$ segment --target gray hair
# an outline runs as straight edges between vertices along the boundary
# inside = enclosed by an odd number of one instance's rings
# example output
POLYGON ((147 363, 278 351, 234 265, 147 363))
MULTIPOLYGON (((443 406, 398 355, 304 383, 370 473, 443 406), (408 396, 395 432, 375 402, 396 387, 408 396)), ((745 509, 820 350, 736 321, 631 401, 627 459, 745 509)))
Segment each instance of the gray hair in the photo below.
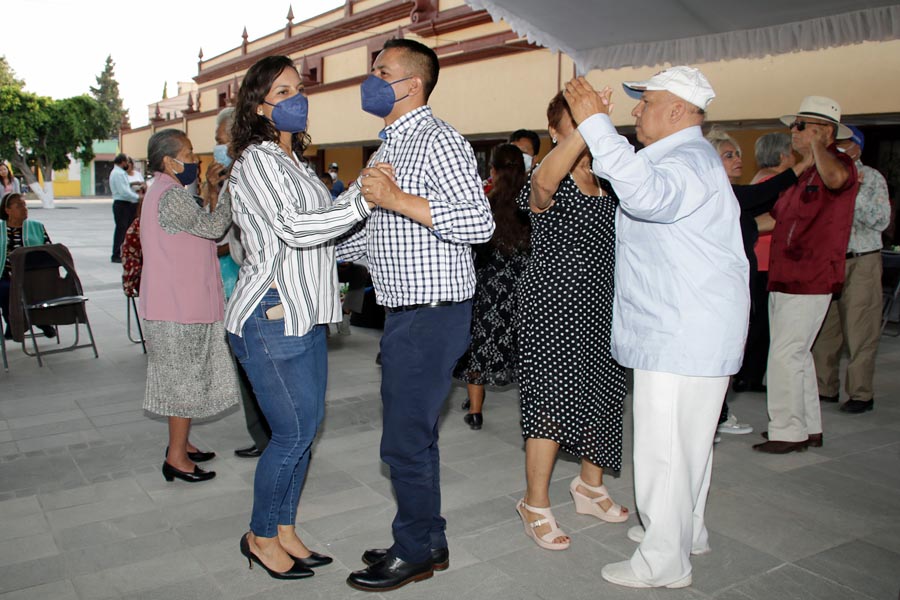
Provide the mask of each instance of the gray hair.
POLYGON ((706 138, 713 146, 718 154, 720 147, 726 143, 732 144, 739 154, 741 153, 741 148, 737 141, 725 131, 721 128, 717 126, 713 126, 706 135, 706 138))
POLYGON ((218 114, 216 118, 216 128, 220 127, 223 122, 227 123, 227 127, 231 125, 234 119, 234 114, 235 110, 234 107, 226 107, 220 112, 218 114))
POLYGON ((163 159, 167 156, 173 158, 180 152, 187 137, 185 133, 177 129, 170 128, 159 131, 153 134, 148 142, 148 160, 149 166, 152 171, 164 172, 165 168, 163 164, 163 159))
POLYGON ((755 143, 755 156, 757 164, 759 168, 772 168, 777 166, 781 163, 782 155, 791 155, 792 149, 791 136, 786 133, 769 133, 758 138, 755 143))

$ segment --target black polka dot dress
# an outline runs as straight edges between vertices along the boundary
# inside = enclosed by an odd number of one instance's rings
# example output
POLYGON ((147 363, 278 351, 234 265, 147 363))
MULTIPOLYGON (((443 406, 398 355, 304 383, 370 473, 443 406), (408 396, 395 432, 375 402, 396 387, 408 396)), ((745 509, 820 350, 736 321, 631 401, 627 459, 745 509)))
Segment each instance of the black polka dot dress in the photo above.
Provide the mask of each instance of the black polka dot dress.
MULTIPOLYGON (((624 369, 611 357, 610 346, 614 287, 616 199, 609 196, 595 197, 583 195, 568 174, 554 196, 555 204, 545 212, 531 215, 532 231, 532 256, 522 278, 518 292, 519 358, 523 437, 555 440, 567 452, 605 468, 616 470, 621 469, 623 407, 626 390, 624 369)), ((530 181, 523 189, 518 199, 521 210, 529 210, 530 181)))

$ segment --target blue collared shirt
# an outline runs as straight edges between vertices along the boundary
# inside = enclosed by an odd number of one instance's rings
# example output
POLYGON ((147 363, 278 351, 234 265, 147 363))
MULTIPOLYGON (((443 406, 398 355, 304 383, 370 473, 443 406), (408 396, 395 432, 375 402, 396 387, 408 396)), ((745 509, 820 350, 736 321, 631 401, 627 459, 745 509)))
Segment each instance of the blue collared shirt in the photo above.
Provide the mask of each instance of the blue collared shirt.
POLYGON ((125 201, 133 203, 137 203, 140 197, 131 187, 127 172, 119 166, 115 166, 109 176, 109 183, 112 196, 114 201, 125 201))
POLYGON ((617 133, 607 115, 594 115, 578 127, 593 154, 593 172, 610 180, 620 200, 617 216, 616 280, 611 348, 614 358, 625 367, 690 376, 728 376, 740 368, 747 330, 749 310, 748 263, 743 249, 739 223, 740 209, 720 159, 711 145, 704 139, 700 127, 690 127, 657 141, 636 153, 628 141, 617 133))

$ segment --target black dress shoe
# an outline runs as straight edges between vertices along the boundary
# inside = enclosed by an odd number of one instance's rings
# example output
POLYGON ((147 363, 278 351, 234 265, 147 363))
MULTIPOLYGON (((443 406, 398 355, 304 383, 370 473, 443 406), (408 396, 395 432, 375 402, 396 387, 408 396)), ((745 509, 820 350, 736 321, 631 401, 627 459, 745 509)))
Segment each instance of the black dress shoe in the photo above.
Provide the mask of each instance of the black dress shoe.
POLYGON ((472 430, 481 430, 483 423, 483 418, 482 413, 469 413, 464 416, 464 422, 469 425, 472 430))
POLYGON ((332 557, 320 554, 312 551, 309 557, 301 558, 291 555, 297 565, 310 569, 325 566, 332 563, 333 561, 332 557))
POLYGON ((808 441, 797 442, 781 441, 774 441, 770 440, 753 446, 753 450, 773 454, 786 454, 792 452, 798 452, 805 451, 808 445, 808 441))
POLYGON ((51 339, 56 337, 56 332, 53 326, 38 326, 40 330, 41 330, 45 337, 51 339))
MULTIPOLYGON (((445 571, 449 566, 449 552, 448 548, 434 548, 430 550, 433 564, 434 571, 445 571)), ((388 549, 370 549, 365 551, 362 557, 362 561, 367 565, 372 565, 382 561, 388 556, 388 549)))
POLYGON ((193 472, 188 472, 182 471, 172 466, 165 461, 162 467, 162 473, 167 482, 171 482, 176 478, 180 479, 189 483, 205 481, 212 479, 217 475, 214 471, 203 471, 200 467, 195 465, 193 472))
MULTIPOLYGON (((812 447, 823 447, 823 436, 822 432, 817 434, 809 434, 807 442, 807 446, 812 447)), ((762 437, 768 440, 768 432, 762 432, 762 437)))
POLYGON ((299 564, 295 557, 294 564, 288 571, 282 572, 275 571, 266 566, 250 549, 247 537, 250 534, 244 534, 240 542, 240 551, 248 560, 249 568, 252 569, 254 561, 261 566, 272 578, 286 580, 307 578, 313 576, 314 572, 309 568, 299 564))
POLYGON ((852 414, 858 414, 873 410, 874 406, 874 399, 866 401, 856 400, 851 399, 839 407, 841 411, 852 414))
POLYGON ((732 381, 732 391, 736 393, 740 393, 749 390, 750 385, 748 381, 743 379, 739 379, 735 377, 732 381))
POLYGON ((470 399, 467 397, 465 401, 463 402, 461 406, 462 410, 464 410, 468 411, 470 407, 471 403, 470 404, 470 399))
POLYGON ((839 395, 830 396, 826 395, 819 394, 819 400, 822 402, 835 403, 839 402, 839 395))
POLYGON ((389 554, 384 559, 362 570, 352 572, 347 578, 347 582, 351 587, 364 591, 373 591, 377 592, 392 591, 412 582, 421 581, 432 577, 434 572, 431 559, 421 563, 410 563, 389 554))
MULTIPOLYGON (((216 456, 215 452, 203 452, 198 450, 194 452, 188 451, 187 455, 190 460, 196 463, 201 462, 205 462, 211 460, 216 456)), ((165 456, 167 457, 169 448, 166 448, 165 456)))
POLYGON ((253 446, 247 448, 239 449, 235 450, 234 453, 236 456, 244 458, 256 458, 260 457, 263 451, 261 450, 254 444, 253 446))

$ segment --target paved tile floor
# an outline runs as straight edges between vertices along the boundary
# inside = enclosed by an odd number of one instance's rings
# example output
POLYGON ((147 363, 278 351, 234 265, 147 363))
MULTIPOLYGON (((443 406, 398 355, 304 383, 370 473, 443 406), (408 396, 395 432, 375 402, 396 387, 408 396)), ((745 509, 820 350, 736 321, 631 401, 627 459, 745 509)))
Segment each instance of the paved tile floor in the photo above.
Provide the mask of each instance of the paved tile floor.
MULTIPOLYGON (((32 210, 32 217, 44 222, 53 240, 69 244, 89 296, 90 315, 99 343, 99 360, 86 350, 48 357, 42 369, 18 347, 10 347, 11 373, 0 375, 0 599, 74 599, 341 598, 367 596, 344 585, 348 570, 359 568, 362 549, 388 543, 394 506, 387 472, 377 457, 380 433, 379 370, 374 362, 379 332, 355 328, 350 336, 330 339, 330 376, 326 415, 299 510, 300 535, 316 549, 336 556, 336 563, 303 582, 281 583, 246 565, 237 544, 248 525, 254 461, 234 457, 231 450, 249 443, 239 409, 194 426, 193 441, 220 454, 212 464, 219 477, 205 484, 166 483, 160 474, 166 431, 164 421, 141 412, 146 357, 125 337, 125 301, 119 285, 120 267, 109 263, 112 217, 108 200, 63 200, 57 210, 32 210)), ((728 436, 717 446, 708 517, 713 553, 694 559, 694 586, 683 590, 625 590, 602 581, 600 566, 629 556, 635 546, 624 537, 628 525, 603 524, 575 514, 566 488, 578 465, 571 459, 557 463, 551 493, 556 515, 574 540, 568 552, 543 552, 524 536, 513 505, 523 492, 523 454, 516 389, 489 390, 485 429, 475 433, 462 423, 463 387, 454 387, 441 429, 444 504, 452 557, 450 571, 390 594, 394 598, 509 598, 557 600, 561 598, 878 599, 897 599, 900 586, 900 408, 898 404, 900 353, 899 339, 884 337, 878 359, 876 411, 858 416, 842 415, 834 405, 824 405, 825 443, 823 448, 776 458, 750 451, 759 435, 728 436)), ((733 397, 732 410, 760 431, 765 425, 765 396, 749 393, 733 397)), ((626 417, 626 468, 607 483, 617 501, 633 508, 629 413, 626 417)))

